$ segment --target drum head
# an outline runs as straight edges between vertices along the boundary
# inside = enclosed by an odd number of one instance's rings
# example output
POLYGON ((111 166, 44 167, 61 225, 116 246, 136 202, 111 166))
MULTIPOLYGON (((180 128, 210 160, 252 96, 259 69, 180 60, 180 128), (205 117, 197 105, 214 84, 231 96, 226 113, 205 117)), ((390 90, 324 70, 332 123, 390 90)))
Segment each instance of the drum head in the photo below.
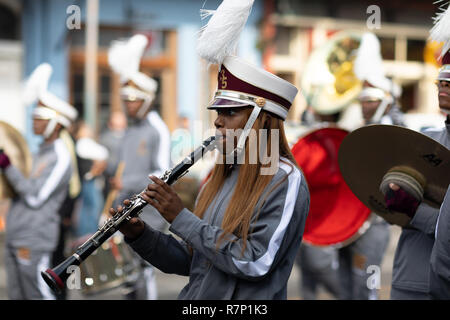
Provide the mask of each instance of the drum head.
POLYGON ((338 162, 338 153, 341 143, 349 131, 337 128, 323 128, 311 132, 299 140, 292 149, 293 154, 304 174, 307 181, 310 193, 310 210, 306 222, 303 239, 306 243, 319 246, 331 246, 342 247, 352 242, 363 233, 368 226, 368 221, 371 211, 355 196, 347 185, 341 174, 338 162))

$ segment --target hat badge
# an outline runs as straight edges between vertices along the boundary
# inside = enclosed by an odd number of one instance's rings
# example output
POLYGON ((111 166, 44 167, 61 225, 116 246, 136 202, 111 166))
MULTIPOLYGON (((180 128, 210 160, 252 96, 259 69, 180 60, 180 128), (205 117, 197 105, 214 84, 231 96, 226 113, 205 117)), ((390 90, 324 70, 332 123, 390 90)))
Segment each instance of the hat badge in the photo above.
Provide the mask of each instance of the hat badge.
POLYGON ((259 97, 255 99, 255 103, 260 107, 263 107, 266 103, 266 102, 265 98, 259 97))

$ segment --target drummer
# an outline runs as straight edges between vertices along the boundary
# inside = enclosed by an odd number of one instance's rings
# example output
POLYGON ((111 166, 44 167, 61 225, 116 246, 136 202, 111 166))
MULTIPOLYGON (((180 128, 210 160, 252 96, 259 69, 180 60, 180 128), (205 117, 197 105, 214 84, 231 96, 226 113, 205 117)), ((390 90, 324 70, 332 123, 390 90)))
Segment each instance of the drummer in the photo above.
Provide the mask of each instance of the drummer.
MULTIPOLYGON (((450 298, 449 289, 450 259, 448 243, 450 236, 445 226, 449 224, 449 196, 447 191, 446 199, 441 207, 441 216, 438 226, 436 226, 439 214, 439 209, 434 208, 425 203, 418 200, 405 190, 394 184, 390 184, 392 190, 386 194, 386 204, 389 209, 405 213, 412 217, 411 224, 412 228, 403 228, 395 253, 391 295, 391 299, 429 299, 428 291, 432 298, 450 298), (435 243, 435 233, 438 238, 435 243)), ((437 80, 438 96, 440 110, 447 116, 445 126, 440 129, 428 129, 423 133, 450 149, 450 53, 447 49, 442 61, 444 65, 440 70, 437 80)), ((442 34, 437 34, 432 30, 431 37, 437 41, 447 40, 444 48, 449 48, 450 33, 444 39, 442 34)), ((444 15, 448 23, 450 16, 449 8, 444 15)), ((448 27, 440 29, 448 32, 448 27)), ((440 30, 436 27, 435 31, 440 30)))
MULTIPOLYGON (((388 124, 403 125, 403 119, 402 114, 395 102, 400 94, 400 88, 384 75, 379 41, 373 33, 367 33, 362 36, 361 44, 358 50, 354 70, 356 75, 363 84, 363 88, 358 97, 362 113, 363 125, 374 124, 388 124)), ((390 225, 377 215, 371 222, 370 226, 363 235, 350 245, 339 249, 339 272, 341 283, 342 299, 373 300, 379 299, 377 286, 369 286, 367 282, 372 273, 368 272, 369 265, 380 267, 390 239, 390 225)))

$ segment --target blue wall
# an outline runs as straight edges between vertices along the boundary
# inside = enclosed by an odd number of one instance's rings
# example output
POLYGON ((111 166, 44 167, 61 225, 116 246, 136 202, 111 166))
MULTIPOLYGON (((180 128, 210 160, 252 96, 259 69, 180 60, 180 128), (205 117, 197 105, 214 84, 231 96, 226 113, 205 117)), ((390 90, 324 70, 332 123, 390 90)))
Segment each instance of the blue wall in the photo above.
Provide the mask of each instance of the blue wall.
MULTIPOLYGON (((195 50, 195 44, 198 31, 206 21, 201 21, 199 11, 204 5, 204 9, 216 9, 221 2, 216 0, 100 0, 100 24, 123 26, 132 26, 136 29, 174 29, 178 31, 177 92, 178 110, 193 119, 199 118, 196 112, 199 101, 198 93, 199 89, 199 59, 195 50)), ((74 4, 80 6, 83 22, 86 11, 86 1, 66 0, 23 0, 24 7, 22 23, 23 40, 25 48, 24 60, 24 77, 28 76, 36 66, 43 62, 47 62, 51 64, 54 70, 49 85, 49 91, 64 99, 68 99, 68 50, 66 45, 67 33, 71 31, 66 28, 66 19, 70 16, 66 12, 67 7, 74 4)), ((259 32, 256 26, 262 15, 263 7, 263 0, 255 0, 253 9, 241 38, 239 46, 239 54, 257 64, 261 63, 261 56, 255 47, 259 32)), ((27 138, 31 144, 36 144, 38 140, 32 135, 31 120, 27 124, 27 138)), ((27 114, 27 119, 31 119, 31 115, 27 114)))

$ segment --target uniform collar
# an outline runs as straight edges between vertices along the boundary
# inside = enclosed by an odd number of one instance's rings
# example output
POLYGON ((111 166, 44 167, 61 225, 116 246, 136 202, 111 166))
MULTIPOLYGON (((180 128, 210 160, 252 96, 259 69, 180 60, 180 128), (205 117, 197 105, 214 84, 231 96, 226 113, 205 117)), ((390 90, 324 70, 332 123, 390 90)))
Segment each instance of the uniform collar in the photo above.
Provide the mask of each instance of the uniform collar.
POLYGON ((53 147, 56 142, 57 141, 61 139, 59 138, 57 139, 56 139, 52 142, 48 143, 44 142, 40 145, 40 148, 39 148, 41 152, 49 150, 49 149, 53 148, 53 147))

